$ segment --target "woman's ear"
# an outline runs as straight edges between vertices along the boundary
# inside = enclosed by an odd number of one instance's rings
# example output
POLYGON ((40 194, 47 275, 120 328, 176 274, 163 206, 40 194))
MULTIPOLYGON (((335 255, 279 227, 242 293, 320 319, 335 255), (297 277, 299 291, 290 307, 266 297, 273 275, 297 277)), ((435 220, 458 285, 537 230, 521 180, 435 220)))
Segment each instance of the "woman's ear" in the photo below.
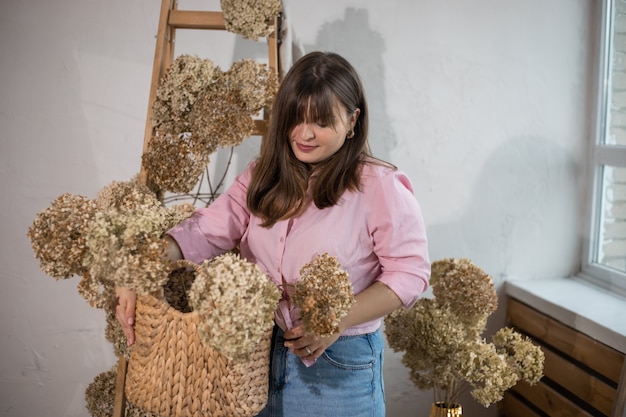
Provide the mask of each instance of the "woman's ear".
POLYGON ((355 126, 357 121, 360 114, 360 109, 358 108, 356 108, 352 114, 351 114, 349 122, 352 130, 353 130, 355 126))

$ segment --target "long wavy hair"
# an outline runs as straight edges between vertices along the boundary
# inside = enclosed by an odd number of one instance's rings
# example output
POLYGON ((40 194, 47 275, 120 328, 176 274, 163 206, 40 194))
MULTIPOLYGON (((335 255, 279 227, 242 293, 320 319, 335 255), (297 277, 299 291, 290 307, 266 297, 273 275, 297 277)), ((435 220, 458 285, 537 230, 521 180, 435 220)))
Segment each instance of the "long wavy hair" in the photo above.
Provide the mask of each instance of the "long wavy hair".
POLYGON ((334 206, 345 190, 360 190, 360 167, 362 162, 372 157, 368 142, 368 109, 363 86, 357 73, 348 61, 336 53, 324 52, 312 52, 299 59, 286 74, 276 95, 271 112, 268 131, 262 142, 260 152, 247 193, 247 204, 252 213, 264 220, 263 226, 269 227, 278 221, 299 215, 305 207, 309 177, 314 169, 316 180, 312 182, 313 203, 320 209, 334 206), (345 108, 348 116, 361 109, 354 127, 354 136, 346 141, 337 152, 314 167, 297 159, 292 150, 289 137, 292 130, 302 122, 315 123, 336 126, 335 113, 339 103, 345 108))

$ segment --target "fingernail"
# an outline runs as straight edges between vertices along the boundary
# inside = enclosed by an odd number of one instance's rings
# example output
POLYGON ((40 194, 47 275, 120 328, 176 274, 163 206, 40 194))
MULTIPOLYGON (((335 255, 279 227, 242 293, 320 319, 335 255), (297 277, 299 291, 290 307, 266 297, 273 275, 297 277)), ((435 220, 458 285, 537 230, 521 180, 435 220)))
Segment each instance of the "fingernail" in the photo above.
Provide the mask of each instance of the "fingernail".
POLYGON ((129 317, 128 319, 128 323, 129 325, 133 325, 134 323, 134 319, 133 317, 129 317))

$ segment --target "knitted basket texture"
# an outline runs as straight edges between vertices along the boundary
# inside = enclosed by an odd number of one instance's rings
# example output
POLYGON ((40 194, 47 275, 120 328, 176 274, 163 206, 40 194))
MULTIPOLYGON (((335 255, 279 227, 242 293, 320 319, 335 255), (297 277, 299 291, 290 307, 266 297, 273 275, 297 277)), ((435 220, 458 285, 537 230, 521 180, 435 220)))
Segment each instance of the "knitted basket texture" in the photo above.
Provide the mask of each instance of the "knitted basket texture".
POLYGON ((269 357, 272 329, 268 329, 249 358, 235 362, 215 349, 203 344, 196 330, 201 318, 199 313, 189 310, 184 293, 167 287, 155 294, 138 296, 136 306, 135 334, 136 340, 131 352, 126 379, 125 392, 130 403, 152 413, 165 417, 198 417, 202 416, 223 417, 252 417, 259 413, 266 405, 268 390, 269 357))

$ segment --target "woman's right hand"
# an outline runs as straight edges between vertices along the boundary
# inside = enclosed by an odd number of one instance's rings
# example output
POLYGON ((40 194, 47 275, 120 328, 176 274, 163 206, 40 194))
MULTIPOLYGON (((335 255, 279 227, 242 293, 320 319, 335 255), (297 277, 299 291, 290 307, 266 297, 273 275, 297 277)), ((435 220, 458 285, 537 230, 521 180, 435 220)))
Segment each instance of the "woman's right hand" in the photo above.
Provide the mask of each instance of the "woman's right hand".
POLYGON ((121 326, 126 337, 128 346, 132 345, 135 341, 134 326, 135 316, 136 294, 134 290, 128 288, 115 286, 115 291, 117 302, 115 306, 115 315, 121 326))

